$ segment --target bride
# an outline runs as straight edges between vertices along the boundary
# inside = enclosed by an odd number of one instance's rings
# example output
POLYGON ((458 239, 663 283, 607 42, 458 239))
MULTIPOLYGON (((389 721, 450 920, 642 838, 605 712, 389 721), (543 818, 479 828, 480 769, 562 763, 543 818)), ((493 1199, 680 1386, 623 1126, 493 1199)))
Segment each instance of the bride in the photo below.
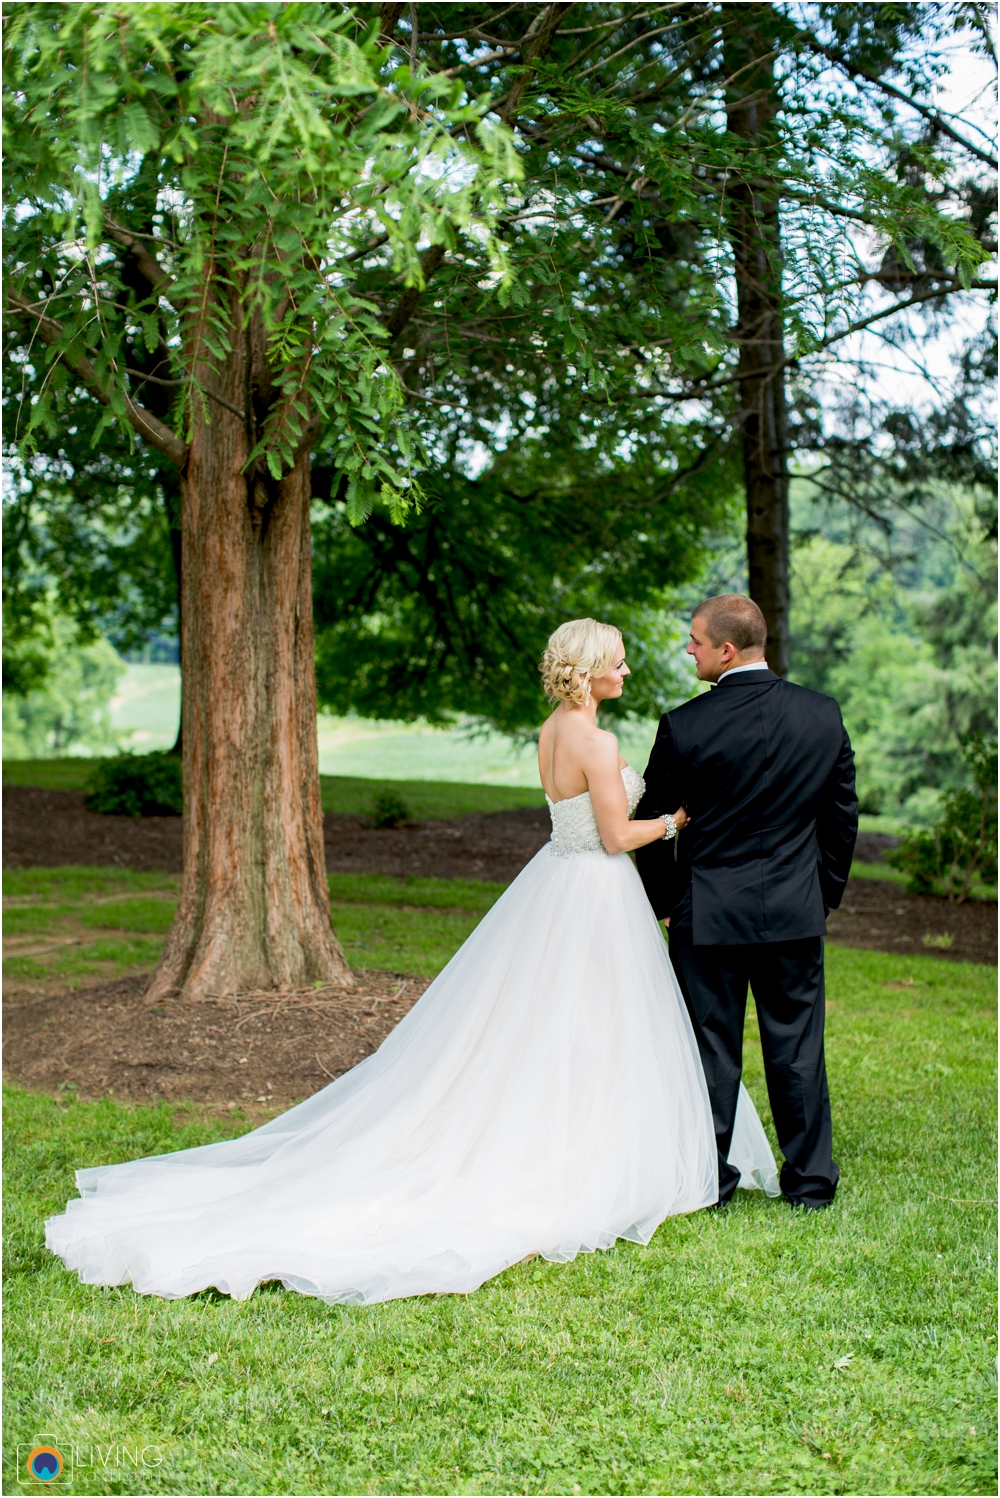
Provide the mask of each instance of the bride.
MULTIPOLYGON (((646 1244, 665 1217, 709 1206, 718 1199, 716 1143, 697 1046, 657 923, 628 852, 683 828, 686 815, 629 821, 644 789, 642 778, 619 757, 615 736, 597 727, 598 704, 621 695, 628 669, 619 631, 589 619, 565 623, 551 637, 541 665, 546 695, 558 704, 541 731, 538 763, 552 818, 552 836, 376 1053, 314 1096, 240 1139, 76 1173, 81 1196, 45 1225, 47 1246, 84 1280, 174 1299, 211 1286, 242 1300, 265 1280, 332 1302, 374 1302, 433 1292, 469 1293, 511 1264, 536 1254, 560 1263, 624 1239, 646 1244)), ((742 1091, 731 1160, 742 1172, 741 1184, 776 1192, 774 1160, 751 1101, 742 1091)))

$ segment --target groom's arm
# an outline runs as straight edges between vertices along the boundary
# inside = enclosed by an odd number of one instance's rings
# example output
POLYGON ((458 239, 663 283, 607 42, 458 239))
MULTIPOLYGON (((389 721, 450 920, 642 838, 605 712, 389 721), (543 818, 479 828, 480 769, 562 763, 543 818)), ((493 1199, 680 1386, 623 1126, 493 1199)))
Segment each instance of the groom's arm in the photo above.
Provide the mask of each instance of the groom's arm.
MULTIPOLYGON (((636 811, 636 817, 647 819, 676 811, 684 799, 681 778, 681 768, 668 713, 661 718, 657 736, 645 773, 646 791, 636 811)), ((682 894, 688 878, 686 863, 678 858, 677 840, 658 840, 636 851, 636 865, 649 900, 658 919, 668 917, 682 894)))
POLYGON ((848 734, 841 721, 840 728, 842 739, 836 762, 823 791, 817 815, 817 835, 820 857, 819 866, 820 882, 824 900, 830 909, 838 908, 843 897, 850 871, 858 829, 858 802, 856 793, 854 755, 848 734))

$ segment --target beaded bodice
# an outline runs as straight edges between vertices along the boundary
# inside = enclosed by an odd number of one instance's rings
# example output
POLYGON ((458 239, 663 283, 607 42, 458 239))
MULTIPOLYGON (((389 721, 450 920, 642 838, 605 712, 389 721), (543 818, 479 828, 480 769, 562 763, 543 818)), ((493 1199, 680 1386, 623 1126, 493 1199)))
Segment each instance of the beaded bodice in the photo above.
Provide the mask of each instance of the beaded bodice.
MULTIPOLYGON (((568 856, 583 852, 605 852, 588 791, 579 795, 555 802, 546 796, 552 823, 551 847, 553 852, 561 856, 568 856)), ((641 775, 627 764, 621 771, 628 802, 628 815, 632 817, 645 790, 645 783, 641 775)))

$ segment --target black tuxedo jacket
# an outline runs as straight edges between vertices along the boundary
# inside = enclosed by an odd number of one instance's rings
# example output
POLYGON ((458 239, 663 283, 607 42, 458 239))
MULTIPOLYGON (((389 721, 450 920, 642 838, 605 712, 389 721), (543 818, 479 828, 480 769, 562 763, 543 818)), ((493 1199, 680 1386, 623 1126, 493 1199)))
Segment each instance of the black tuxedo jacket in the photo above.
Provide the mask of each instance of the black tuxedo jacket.
POLYGON ((669 917, 694 945, 728 945, 785 941, 826 934, 826 913, 840 904, 850 870, 858 819, 853 752, 836 701, 761 670, 726 676, 711 690, 663 716, 645 775, 646 791, 635 816, 648 819, 685 805, 692 820, 675 842, 658 841, 636 851, 637 866, 657 918, 669 917))

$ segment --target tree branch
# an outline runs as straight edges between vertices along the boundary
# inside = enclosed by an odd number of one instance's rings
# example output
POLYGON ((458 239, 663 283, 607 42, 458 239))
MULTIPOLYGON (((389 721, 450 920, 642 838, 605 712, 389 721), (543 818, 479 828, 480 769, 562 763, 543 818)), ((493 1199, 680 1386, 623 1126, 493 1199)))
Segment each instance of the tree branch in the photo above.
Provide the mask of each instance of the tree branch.
POLYGON ((154 294, 161 295, 170 300, 175 283, 156 258, 137 236, 105 214, 104 226, 109 238, 132 254, 141 273, 145 278, 154 294))
POLYGON ((800 30, 797 37, 812 51, 824 57, 852 77, 860 77, 873 84, 894 98, 910 106, 930 122, 943 134, 996 171, 1000 165, 997 158, 964 137, 950 125, 939 112, 915 99, 879 76, 875 71, 844 57, 822 43, 809 32, 800 30))
MULTIPOLYGON (((988 290, 996 292, 997 282, 971 282, 967 287, 956 281, 945 286, 912 295, 906 299, 850 325, 845 329, 821 341, 811 353, 818 352, 850 335, 867 327, 873 323, 916 304, 964 290, 988 290)), ((782 365, 793 362, 794 355, 782 361, 782 365)))
POLYGON ((508 56, 517 50, 517 43, 507 46, 502 46, 490 53, 471 57, 467 60, 443 71, 439 76, 446 77, 456 76, 467 69, 480 67, 508 56))
MULTIPOLYGON (((424 287, 410 286, 404 290, 395 308, 385 321, 384 325, 391 339, 395 339, 410 320, 419 302, 424 287)), ((437 244, 429 247, 421 257, 421 269, 424 286, 438 269, 444 258, 446 252, 444 244, 437 244)))
MULTIPOLYGON (((188 446, 168 427, 156 417, 133 401, 129 395, 122 391, 129 421, 138 434, 172 461, 178 468, 183 469, 188 458, 188 446)), ((58 355, 77 376, 86 389, 102 404, 108 406, 112 404, 111 393, 99 377, 92 362, 86 354, 64 347, 58 355)), ((48 347, 56 345, 66 336, 62 325, 39 310, 38 304, 34 304, 14 292, 7 292, 7 305, 34 321, 37 334, 48 347)))
POLYGON ((831 201, 824 197, 791 189, 778 184, 778 194, 782 200, 800 203, 805 206, 815 206, 837 217, 844 217, 873 226, 876 221, 868 214, 831 201))
MULTIPOLYGON (((502 121, 510 127, 516 116, 516 110, 534 74, 532 63, 538 61, 550 47, 562 14, 571 8, 571 3, 551 3, 536 17, 522 41, 521 46, 530 40, 524 72, 517 79, 500 112, 502 121)), ((391 339, 395 339, 409 322, 419 302, 423 288, 412 286, 404 290, 395 308, 383 322, 391 339)), ((421 257, 422 278, 425 287, 442 263, 446 253, 444 245, 431 245, 421 257)))
MULTIPOLYGON (((126 373, 142 382, 148 382, 161 387, 179 387, 185 385, 187 381, 180 379, 164 379, 127 366, 124 367, 126 373)), ((227 401, 209 387, 198 382, 193 382, 199 392, 208 396, 240 419, 244 424, 247 420, 247 414, 227 401)))
MULTIPOLYGON (((966 286, 957 280, 946 285, 912 295, 872 314, 823 339, 802 355, 788 354, 771 365, 742 374, 736 373, 721 379, 697 382, 681 392, 675 392, 653 387, 652 394, 676 404, 703 399, 707 394, 731 385, 764 381, 779 373, 788 366, 822 351, 839 341, 879 321, 918 304, 965 290, 978 290, 997 291, 997 282, 973 282, 966 286)), ((635 399, 648 399, 650 392, 648 388, 636 393, 635 399)), ((643 345, 624 345, 627 351, 638 351, 643 345)), ((668 340, 661 339, 654 342, 661 343, 668 340)), ((597 399, 596 404, 606 403, 597 399)))
POLYGON ((548 51, 563 14, 573 7, 571 3, 555 3, 547 6, 528 30, 522 43, 531 41, 525 56, 525 67, 515 81, 500 112, 502 122, 512 128, 515 122, 524 95, 533 79, 535 70, 532 65, 541 59, 548 51))
POLYGON ((383 44, 392 45, 394 38, 394 34, 397 22, 404 7, 402 3, 382 3, 380 11, 380 32, 379 39, 383 44))

